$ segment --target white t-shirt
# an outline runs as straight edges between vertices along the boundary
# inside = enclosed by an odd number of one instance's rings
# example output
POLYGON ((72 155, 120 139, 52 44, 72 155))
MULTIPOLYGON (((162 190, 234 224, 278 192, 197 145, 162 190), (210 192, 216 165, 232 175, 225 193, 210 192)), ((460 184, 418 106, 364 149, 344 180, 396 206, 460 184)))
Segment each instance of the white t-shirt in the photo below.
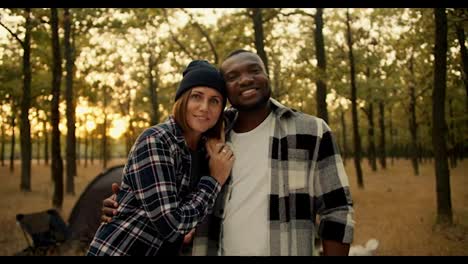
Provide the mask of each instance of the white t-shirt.
POLYGON ((270 185, 271 174, 268 155, 270 135, 272 134, 274 121, 272 112, 257 128, 245 133, 237 133, 231 131, 229 144, 235 155, 235 161, 232 170, 232 192, 228 196, 224 210, 225 210, 223 224, 223 234, 220 246, 220 254, 228 256, 269 256, 268 196, 270 185))

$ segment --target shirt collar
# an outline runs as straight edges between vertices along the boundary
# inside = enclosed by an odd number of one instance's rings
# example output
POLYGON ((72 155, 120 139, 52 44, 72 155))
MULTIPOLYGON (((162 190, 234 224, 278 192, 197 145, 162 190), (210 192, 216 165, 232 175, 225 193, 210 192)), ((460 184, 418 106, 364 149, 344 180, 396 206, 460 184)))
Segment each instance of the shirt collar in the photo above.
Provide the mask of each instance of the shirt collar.
MULTIPOLYGON (((272 98, 269 98, 274 115, 278 118, 281 118, 290 116, 294 114, 295 110, 292 109, 286 106, 285 106, 276 100, 272 98)), ((226 132, 229 132, 232 128, 238 116, 238 110, 232 107, 230 107, 224 112, 226 124, 227 124, 225 128, 226 132)))

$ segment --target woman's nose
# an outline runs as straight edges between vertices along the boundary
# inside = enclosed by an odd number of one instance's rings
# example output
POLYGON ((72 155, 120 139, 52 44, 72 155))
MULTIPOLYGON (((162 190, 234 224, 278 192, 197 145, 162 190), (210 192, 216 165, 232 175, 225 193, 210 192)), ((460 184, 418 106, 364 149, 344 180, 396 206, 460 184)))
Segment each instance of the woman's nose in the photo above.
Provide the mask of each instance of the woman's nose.
POLYGON ((204 101, 200 102, 199 109, 203 111, 207 111, 208 109, 208 101, 206 100, 202 100, 204 101))

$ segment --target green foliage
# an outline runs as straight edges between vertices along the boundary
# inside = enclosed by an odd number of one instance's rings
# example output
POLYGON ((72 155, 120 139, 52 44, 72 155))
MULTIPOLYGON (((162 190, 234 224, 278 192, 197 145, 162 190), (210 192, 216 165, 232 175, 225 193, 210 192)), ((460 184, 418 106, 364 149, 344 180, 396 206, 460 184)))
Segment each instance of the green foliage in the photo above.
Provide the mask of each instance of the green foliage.
MULTIPOLYGON (((161 122, 169 114, 172 108, 174 93, 186 63, 191 59, 205 59, 220 64, 225 56, 234 49, 242 48, 255 50, 253 25, 249 9, 224 10, 215 23, 207 22, 216 12, 209 10, 204 14, 200 10, 176 8, 163 9, 159 8, 122 9, 114 8, 72 8, 73 28, 72 38, 76 61, 74 84, 78 104, 86 102, 89 107, 102 107, 104 93, 109 99, 107 111, 111 113, 119 113, 138 123, 148 124, 152 106, 149 97, 149 56, 153 57, 156 63, 152 70, 153 79, 157 87, 161 122)), ((383 9, 355 8, 350 10, 352 35, 359 103, 364 107, 371 103, 385 102, 387 123, 391 120, 398 133, 397 142, 402 145, 409 144, 408 122, 409 85, 414 85, 416 93, 416 113, 420 132, 418 136, 425 146, 430 146, 431 95, 433 79, 433 68, 434 26, 432 9, 383 9)), ((319 74, 316 64, 314 37, 314 9, 283 9, 271 8, 262 10, 265 49, 268 57, 270 76, 274 94, 277 99, 294 108, 315 115, 315 82, 319 77, 326 80, 330 100, 329 108, 331 127, 339 127, 339 109, 345 109, 346 122, 350 124, 350 108, 344 103, 350 96, 350 70, 346 38, 345 9, 324 9, 323 17, 327 72, 319 74)), ((51 50, 50 27, 48 23, 49 8, 32 8, 33 21, 31 58, 33 74, 32 79, 32 107, 46 110, 50 106, 46 96, 50 93, 51 79, 51 50)), ((466 94, 461 76, 461 58, 454 25, 461 23, 466 27, 466 10, 448 9, 449 34, 448 38, 449 48, 447 70, 447 99, 452 99, 453 117, 446 119, 454 123, 456 138, 462 140, 467 131, 466 94)), ((17 105, 21 96, 22 76, 22 51, 18 41, 8 33, 0 42, 0 83, 0 103, 8 103, 13 96, 17 105)), ((0 21, 6 21, 10 18, 23 15, 23 9, 5 9, 1 11, 0 21)), ((18 24, 10 23, 12 30, 22 36, 24 21, 18 20, 18 24)), ((366 129, 367 122, 361 122, 361 129, 366 129)))

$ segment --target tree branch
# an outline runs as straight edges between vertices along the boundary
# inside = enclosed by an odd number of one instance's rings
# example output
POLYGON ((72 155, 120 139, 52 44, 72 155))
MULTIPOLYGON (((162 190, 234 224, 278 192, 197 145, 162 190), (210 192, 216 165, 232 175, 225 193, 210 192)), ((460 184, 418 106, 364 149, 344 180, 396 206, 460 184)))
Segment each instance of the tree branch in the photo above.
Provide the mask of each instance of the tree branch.
POLYGON ((193 14, 190 14, 184 9, 181 10, 190 17, 190 21, 192 21, 192 25, 196 27, 205 38, 206 38, 212 52, 214 56, 214 64, 217 65, 218 63, 219 58, 215 47, 209 35, 208 34, 202 27, 199 23, 195 21, 192 15, 193 14))
MULTIPOLYGON (((191 52, 189 52, 182 43, 178 40, 170 28, 169 31, 169 32, 173 41, 180 47, 183 52, 187 54, 190 58, 190 59, 194 60, 194 58, 191 52)), ((162 11, 163 10, 164 17, 167 23, 170 24, 168 19, 167 12, 163 7, 162 11)))
POLYGON ((295 15, 302 15, 307 16, 313 18, 314 18, 314 14, 310 14, 302 10, 294 10, 296 11, 288 12, 281 12, 280 10, 279 14, 285 17, 287 17, 295 15))
POLYGON ((0 21, 0 25, 4 28, 19 42, 23 49, 25 49, 24 42, 19 38, 17 34, 12 31, 5 25, 0 21))

